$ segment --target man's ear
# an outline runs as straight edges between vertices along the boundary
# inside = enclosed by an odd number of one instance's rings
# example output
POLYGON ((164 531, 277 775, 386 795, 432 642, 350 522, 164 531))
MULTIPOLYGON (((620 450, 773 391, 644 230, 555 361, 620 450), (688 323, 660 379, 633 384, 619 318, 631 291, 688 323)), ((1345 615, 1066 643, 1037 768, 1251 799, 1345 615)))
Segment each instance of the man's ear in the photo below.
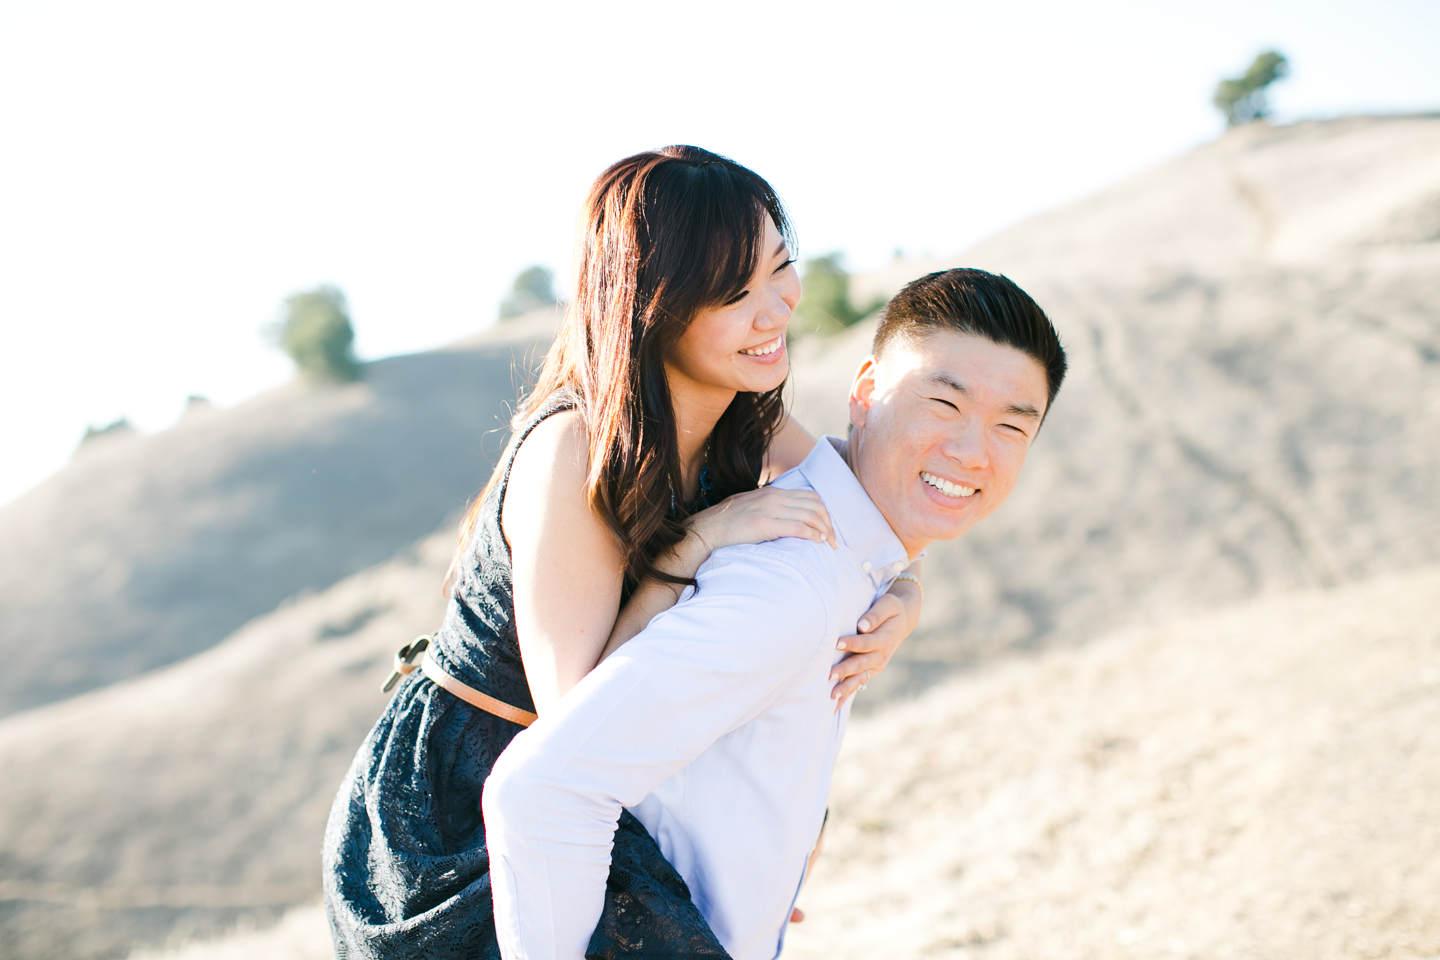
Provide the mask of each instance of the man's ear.
POLYGON ((873 400, 878 363, 878 359, 873 354, 863 360, 856 373, 849 394, 849 420, 853 426, 864 427, 873 400))

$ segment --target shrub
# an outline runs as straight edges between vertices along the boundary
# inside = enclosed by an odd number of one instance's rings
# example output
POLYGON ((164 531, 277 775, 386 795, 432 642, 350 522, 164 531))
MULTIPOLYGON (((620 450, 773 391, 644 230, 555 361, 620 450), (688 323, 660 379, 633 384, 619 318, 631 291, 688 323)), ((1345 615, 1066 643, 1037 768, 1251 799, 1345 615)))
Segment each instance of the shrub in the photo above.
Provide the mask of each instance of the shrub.
POLYGON ((272 331, 273 338, 289 355, 302 372, 318 379, 346 382, 359 379, 360 369, 352 353, 354 334, 344 294, 335 286, 323 285, 312 290, 293 295, 285 300, 285 315, 272 331))
POLYGON ((511 292, 502 300, 499 311, 499 320, 504 320, 522 315, 537 309, 554 306, 560 302, 554 291, 552 271, 540 265, 536 265, 525 269, 518 274, 513 282, 511 292))
POLYGON ((1217 87, 1213 99, 1214 105, 1224 113, 1230 127, 1265 118, 1269 113, 1266 97, 1266 87, 1288 74, 1288 60, 1277 51, 1267 51, 1258 55, 1247 71, 1241 77, 1222 80, 1217 87))
POLYGON ((84 445, 100 439, 121 436, 134 435, 135 429, 124 415, 107 425, 97 427, 92 424, 87 427, 79 444, 84 445))
POLYGON ((842 255, 837 252, 805 261, 802 278, 803 296, 796 310, 792 330, 795 335, 818 333, 829 335, 852 325, 882 305, 884 300, 876 301, 863 310, 856 309, 850 300, 850 277, 841 264, 842 255))

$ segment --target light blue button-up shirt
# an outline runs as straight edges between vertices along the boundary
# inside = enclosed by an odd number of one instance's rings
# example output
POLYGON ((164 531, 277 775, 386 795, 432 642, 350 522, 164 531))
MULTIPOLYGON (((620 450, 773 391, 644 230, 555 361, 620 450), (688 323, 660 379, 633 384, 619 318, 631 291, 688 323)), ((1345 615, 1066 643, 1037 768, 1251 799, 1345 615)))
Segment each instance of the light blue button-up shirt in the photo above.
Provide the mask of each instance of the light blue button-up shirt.
POLYGON ((840 548, 795 538, 716 550, 674 607, 659 615, 509 745, 487 781, 483 800, 499 941, 506 960, 581 960, 601 913, 614 831, 622 807, 631 809, 686 881, 696 904, 734 960, 772 960, 780 950, 788 917, 823 820, 833 767, 850 709, 834 710, 829 672, 842 655, 834 647, 909 561, 900 542, 827 436, 800 466, 774 481, 780 488, 816 490, 830 514, 840 548))

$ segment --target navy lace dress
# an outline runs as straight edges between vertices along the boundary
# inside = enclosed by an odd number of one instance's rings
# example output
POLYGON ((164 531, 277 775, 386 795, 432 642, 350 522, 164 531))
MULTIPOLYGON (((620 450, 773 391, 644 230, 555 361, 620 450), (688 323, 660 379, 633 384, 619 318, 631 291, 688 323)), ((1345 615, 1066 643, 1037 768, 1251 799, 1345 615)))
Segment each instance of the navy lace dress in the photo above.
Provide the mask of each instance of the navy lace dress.
MULTIPOLYGON (((355 757, 331 809, 323 848, 324 900, 338 957, 395 960, 414 958, 499 958, 481 800, 482 787, 501 751, 522 728, 454 697, 417 671, 407 676, 355 757)), ((442 625, 429 648, 442 667, 465 684, 524 710, 534 711, 514 626, 510 557, 498 519, 514 452, 483 506, 442 625)), ((626 811, 618 822, 604 912, 586 955, 590 958, 728 958, 691 899, 687 886, 640 823, 626 811)), ((523 426, 521 440, 544 418, 571 405, 559 396, 523 426)))

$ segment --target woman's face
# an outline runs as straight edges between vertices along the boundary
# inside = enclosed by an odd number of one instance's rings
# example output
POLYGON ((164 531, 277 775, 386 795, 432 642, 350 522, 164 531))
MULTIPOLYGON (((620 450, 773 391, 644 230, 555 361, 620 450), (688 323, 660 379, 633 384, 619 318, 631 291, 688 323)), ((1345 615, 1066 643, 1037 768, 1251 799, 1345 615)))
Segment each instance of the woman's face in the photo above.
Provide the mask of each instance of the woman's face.
POLYGON ((672 350, 666 362, 672 393, 709 392, 766 392, 780 387, 788 373, 788 354, 784 333, 801 295, 801 284, 787 246, 772 220, 767 215, 760 262, 747 287, 730 302, 701 310, 672 350))

